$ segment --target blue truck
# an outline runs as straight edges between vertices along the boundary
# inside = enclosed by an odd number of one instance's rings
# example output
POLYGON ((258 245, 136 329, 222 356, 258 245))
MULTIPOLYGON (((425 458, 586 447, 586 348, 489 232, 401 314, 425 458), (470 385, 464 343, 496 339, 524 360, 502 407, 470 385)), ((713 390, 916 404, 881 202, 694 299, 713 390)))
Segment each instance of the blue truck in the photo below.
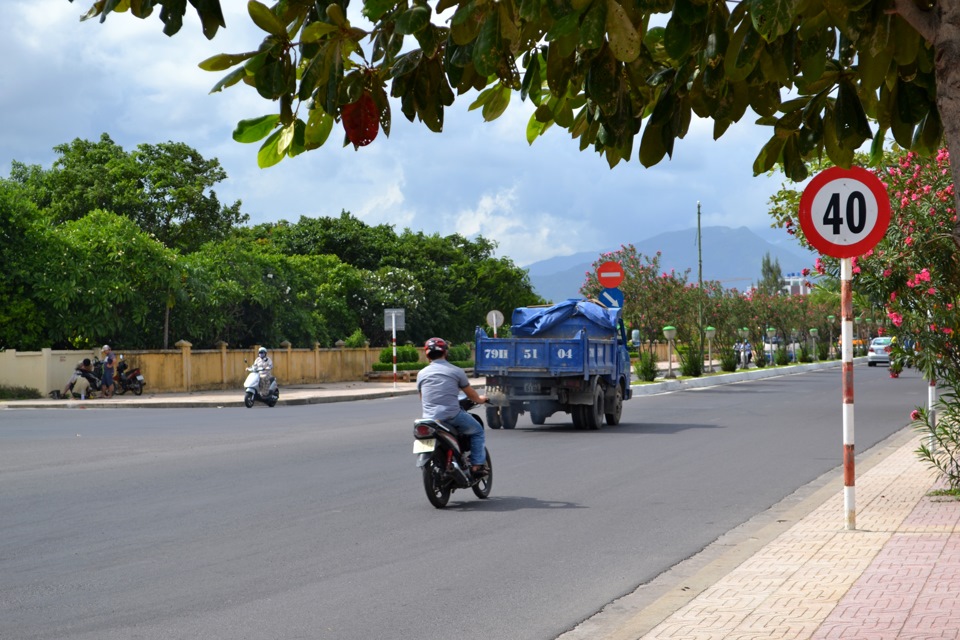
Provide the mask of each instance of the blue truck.
POLYGON ((529 412, 533 424, 542 425, 549 416, 559 412, 570 413, 577 429, 600 429, 603 424, 616 425, 620 420, 623 401, 631 399, 631 368, 623 319, 620 308, 609 308, 594 300, 570 299, 555 305, 517 308, 513 311, 510 338, 492 338, 479 326, 476 333, 475 375, 486 378, 486 393, 491 400, 487 408, 487 423, 492 428, 514 429, 520 415, 529 412))

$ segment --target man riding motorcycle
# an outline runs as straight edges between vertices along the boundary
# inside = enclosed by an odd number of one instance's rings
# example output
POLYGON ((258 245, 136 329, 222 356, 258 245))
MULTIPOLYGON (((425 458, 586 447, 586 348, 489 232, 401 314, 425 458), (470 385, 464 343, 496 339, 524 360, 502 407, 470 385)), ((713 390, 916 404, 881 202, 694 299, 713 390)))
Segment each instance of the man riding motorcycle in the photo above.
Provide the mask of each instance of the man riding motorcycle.
POLYGON ((417 377, 417 386, 422 402, 423 418, 438 420, 454 427, 459 433, 470 436, 470 454, 471 472, 476 476, 485 474, 485 436, 483 426, 460 406, 459 397, 460 390, 471 400, 478 404, 487 403, 488 397, 479 394, 471 387, 465 371, 446 360, 448 345, 443 339, 435 337, 425 341, 424 350, 430 364, 420 371, 417 377))

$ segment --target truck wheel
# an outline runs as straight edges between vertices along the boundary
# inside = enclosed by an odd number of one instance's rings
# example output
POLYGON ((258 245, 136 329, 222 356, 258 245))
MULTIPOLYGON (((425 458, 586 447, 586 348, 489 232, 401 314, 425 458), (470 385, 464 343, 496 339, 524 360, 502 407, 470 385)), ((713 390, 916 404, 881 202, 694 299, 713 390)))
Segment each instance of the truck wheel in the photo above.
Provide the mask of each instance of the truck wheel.
POLYGON ((492 429, 500 429, 502 425, 500 419, 499 408, 494 406, 487 406, 486 410, 487 424, 492 429))
POLYGON ((611 426, 619 424, 621 418, 623 402, 623 396, 622 387, 618 384, 616 387, 616 393, 611 412, 605 414, 606 423, 611 426))
POLYGON ((501 407, 500 412, 500 419, 503 429, 514 429, 516 425, 518 417, 518 412, 509 406, 501 407))
POLYGON ((601 386, 597 385, 594 396, 594 401, 593 405, 583 405, 582 410, 584 414, 585 422, 588 429, 593 430, 599 430, 602 425, 604 417, 604 392, 601 386))
POLYGON ((542 425, 545 423, 546 417, 544 414, 534 410, 531 410, 530 417, 531 415, 531 422, 535 425, 542 425))
POLYGON ((571 413, 572 415, 574 427, 579 430, 582 430, 586 428, 584 417, 583 418, 584 412, 581 410, 585 408, 583 405, 573 405, 571 413))

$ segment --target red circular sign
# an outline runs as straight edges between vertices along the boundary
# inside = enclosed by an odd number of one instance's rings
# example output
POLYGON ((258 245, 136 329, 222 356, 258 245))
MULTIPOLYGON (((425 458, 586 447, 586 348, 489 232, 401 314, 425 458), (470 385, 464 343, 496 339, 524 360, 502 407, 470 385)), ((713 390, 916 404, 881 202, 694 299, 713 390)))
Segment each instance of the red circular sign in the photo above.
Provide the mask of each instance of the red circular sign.
POLYGON ((623 281, 625 273, 622 266, 618 263, 614 261, 609 261, 600 265, 597 271, 598 282, 605 288, 615 288, 623 281))
POLYGON ((873 248, 886 233, 891 214, 889 197, 882 183, 875 175, 860 167, 846 169, 832 167, 816 175, 803 192, 799 206, 799 220, 801 228, 810 244, 822 254, 837 258, 848 258, 861 255, 873 248))

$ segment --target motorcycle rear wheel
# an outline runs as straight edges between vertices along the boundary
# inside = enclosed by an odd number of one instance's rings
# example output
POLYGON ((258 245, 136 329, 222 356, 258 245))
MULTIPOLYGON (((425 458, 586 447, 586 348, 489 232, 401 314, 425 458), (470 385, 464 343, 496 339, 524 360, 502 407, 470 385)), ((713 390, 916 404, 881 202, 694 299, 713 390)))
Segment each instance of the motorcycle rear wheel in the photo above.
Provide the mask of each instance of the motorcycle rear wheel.
POLYGON ((493 477, 492 472, 492 461, 488 449, 485 448, 486 456, 485 466, 487 473, 479 482, 472 487, 473 491, 478 498, 484 499, 488 498, 491 490, 493 477))
POLYGON ((143 391, 143 386, 138 380, 131 386, 132 392, 133 390, 134 395, 138 396, 142 395, 143 391))
POLYGON ((244 399, 244 405, 248 408, 252 408, 254 404, 255 400, 253 392, 246 392, 244 399))
POLYGON ((437 464, 435 460, 431 459, 422 469, 424 488, 429 501, 436 508, 440 509, 445 508, 449 501, 451 491, 449 486, 442 485, 442 470, 437 464))
POLYGON ((115 391, 114 392, 118 395, 122 395, 126 393, 127 389, 122 382, 117 382, 114 386, 115 391))

